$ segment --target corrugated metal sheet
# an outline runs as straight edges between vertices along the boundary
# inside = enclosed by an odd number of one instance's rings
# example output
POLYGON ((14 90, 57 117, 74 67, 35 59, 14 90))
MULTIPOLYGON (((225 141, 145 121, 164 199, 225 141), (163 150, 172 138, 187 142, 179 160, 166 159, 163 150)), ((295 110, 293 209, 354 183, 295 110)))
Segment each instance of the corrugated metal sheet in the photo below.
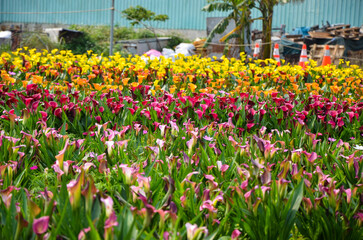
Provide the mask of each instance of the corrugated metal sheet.
MULTIPOLYGON (((348 23, 355 26, 360 26, 363 22, 363 0, 306 0, 302 3, 278 5, 275 9, 273 23, 273 27, 278 27, 285 23, 289 32, 293 27, 305 26, 312 26, 327 21, 331 23, 348 23)), ((206 17, 213 17, 224 16, 226 13, 209 13, 201 12, 201 8, 206 4, 207 0, 115 0, 117 10, 121 11, 131 6, 141 5, 159 14, 167 14, 170 19, 163 23, 154 23, 153 27, 168 29, 185 29, 206 30, 206 17)), ((0 0, 0 12, 55 12, 104 9, 110 8, 111 0, 0 0)), ((105 11, 69 13, 33 14, 1 14, 0 21, 5 22, 44 23, 75 24, 100 25, 107 25, 110 21, 110 11, 105 11)), ((122 26, 129 26, 128 22, 116 11, 115 18, 115 23, 122 26)), ((253 24, 253 28, 261 29, 261 21, 257 21, 253 24)), ((252 15, 255 17, 261 16, 257 10, 253 10, 252 15)))
MULTIPOLYGON (((291 31, 295 27, 311 26, 319 24, 321 26, 323 22, 329 21, 332 24, 343 23, 358 27, 363 24, 363 0, 305 0, 304 2, 292 3, 280 5, 276 6, 274 10, 273 27, 279 27, 285 23, 287 31, 291 31)), ((261 29, 262 27, 261 21, 256 21, 251 28, 261 29)), ((251 14, 255 17, 261 16, 257 10, 253 10, 251 14)))
MULTIPOLYGON (((223 13, 206 13, 201 11, 202 7, 206 5, 206 0, 115 0, 115 15, 115 24, 123 26, 129 26, 128 22, 119 12, 131 6, 139 5, 151 10, 159 14, 166 14, 170 17, 168 21, 160 23, 149 23, 154 27, 166 29, 185 29, 206 30, 206 17, 214 17, 223 16, 223 13)), ((106 9, 111 7, 111 0, 0 0, 2 6, 0 12, 56 12, 86 10, 106 9)), ((0 19, 4 22, 44 23, 75 24, 100 25, 106 25, 110 23, 110 11, 99 11, 95 12, 88 12, 53 14, 1 14, 0 19)))

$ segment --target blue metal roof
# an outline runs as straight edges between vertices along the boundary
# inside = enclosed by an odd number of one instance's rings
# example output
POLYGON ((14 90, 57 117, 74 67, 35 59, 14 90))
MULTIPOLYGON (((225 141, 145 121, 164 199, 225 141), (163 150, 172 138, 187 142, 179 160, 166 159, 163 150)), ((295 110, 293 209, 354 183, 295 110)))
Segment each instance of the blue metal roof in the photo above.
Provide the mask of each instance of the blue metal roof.
MULTIPOLYGON (((108 10, 111 6, 111 0, 0 0, 0 22, 7 22, 37 23, 70 24, 103 25, 110 24, 110 11, 108 10), (100 11, 81 12, 88 10, 98 10, 100 11), (32 12, 36 14, 26 14, 32 12), (48 11, 48 15, 43 13, 48 11)), ((273 23, 273 27, 278 27, 282 24, 285 24, 288 31, 295 27, 316 25, 326 21, 333 23, 345 23, 354 26, 360 26, 363 22, 363 0, 306 0, 302 3, 278 5, 275 9, 273 23)), ((120 11, 132 6, 140 5, 154 11, 158 14, 168 14, 169 20, 163 23, 153 23, 152 26, 165 29, 181 29, 206 30, 206 18, 223 16, 227 13, 206 13, 201 11, 201 8, 206 5, 207 0, 115 0, 115 8, 120 11)), ((115 24, 122 26, 129 26, 128 21, 115 12, 115 24)), ((251 28, 261 28, 261 21, 256 21, 251 28)), ((257 10, 253 10, 251 14, 255 17, 261 16, 257 10)))

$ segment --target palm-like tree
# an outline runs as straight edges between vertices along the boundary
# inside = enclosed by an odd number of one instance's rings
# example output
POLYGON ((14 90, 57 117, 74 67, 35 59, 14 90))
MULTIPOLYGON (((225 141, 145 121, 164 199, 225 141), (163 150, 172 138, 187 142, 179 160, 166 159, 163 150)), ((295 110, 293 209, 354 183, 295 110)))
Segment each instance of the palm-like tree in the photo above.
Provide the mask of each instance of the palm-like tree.
MULTIPOLYGON (((271 42, 271 36, 272 24, 274 8, 276 5, 291 2, 301 2, 305 0, 257 0, 254 2, 258 3, 254 6, 261 12, 262 16, 262 23, 263 29, 262 28, 263 35, 262 43, 267 43, 271 42)), ((265 44, 263 47, 262 55, 264 59, 269 58, 271 49, 271 44, 265 44)))
MULTIPOLYGON (((205 6, 202 10, 208 12, 218 11, 229 12, 228 16, 220 21, 213 29, 210 33, 206 41, 206 45, 208 45, 216 34, 220 34, 224 32, 231 21, 234 21, 236 28, 222 39, 225 42, 235 37, 237 44, 243 44, 245 39, 249 41, 250 28, 250 24, 254 20, 250 18, 251 10, 254 6, 254 0, 208 0, 209 4, 205 6), (244 34, 247 33, 247 36, 244 34)), ((243 51, 243 47, 240 45, 240 51, 243 51)))
MULTIPOLYGON (((272 24, 274 9, 275 5, 291 2, 301 2, 305 0, 208 0, 209 4, 201 10, 209 12, 217 11, 230 12, 228 16, 219 22, 210 33, 206 41, 206 45, 210 42, 216 34, 220 34, 224 32, 231 20, 235 22, 236 28, 222 40, 225 42, 232 38, 236 38, 238 43, 243 44, 246 37, 249 43, 250 40, 249 36, 250 32, 250 26, 253 21, 258 19, 262 20, 263 29, 262 30, 263 34, 262 43, 271 43, 271 36, 272 24), (261 18, 251 19, 251 11, 252 7, 258 9, 262 14, 261 18), (246 31, 247 36, 244 35, 246 31)), ((269 58, 271 49, 271 44, 264 44, 263 47, 262 56, 264 59, 269 58)), ((240 51, 243 51, 243 47, 240 47, 240 51)))

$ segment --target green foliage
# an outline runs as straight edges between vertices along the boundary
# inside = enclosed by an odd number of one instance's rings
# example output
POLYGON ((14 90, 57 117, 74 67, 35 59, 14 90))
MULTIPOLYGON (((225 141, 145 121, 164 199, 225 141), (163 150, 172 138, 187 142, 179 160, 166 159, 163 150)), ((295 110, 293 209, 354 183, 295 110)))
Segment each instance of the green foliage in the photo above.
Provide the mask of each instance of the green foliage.
MULTIPOLYGON (((68 49, 74 51, 78 53, 84 53, 88 50, 92 50, 96 54, 107 56, 109 51, 110 27, 108 26, 89 26, 73 25, 69 28, 71 29, 83 32, 84 36, 78 39, 74 39, 71 43, 62 45, 61 49, 68 49)), ((151 38, 155 37, 151 31, 146 29, 142 29, 137 31, 130 27, 122 27, 116 26, 114 29, 114 40, 134 39, 147 38, 151 38)), ((123 51, 120 45, 116 44, 114 51, 116 52, 120 52, 122 56, 127 56, 127 52, 121 52, 123 51)))
POLYGON ((30 49, 36 49, 39 51, 43 50, 41 49, 46 49, 49 51, 51 50, 60 48, 60 44, 52 42, 47 35, 48 34, 40 33, 27 33, 22 35, 22 39, 21 46, 26 46, 30 49))
POLYGON ((4 52, 10 52, 11 51, 11 47, 10 44, 4 44, 0 45, 0 54, 4 52))
POLYGON ((133 26, 138 25, 142 22, 147 21, 154 21, 163 22, 169 19, 170 18, 166 15, 156 15, 156 13, 141 6, 137 5, 136 7, 131 6, 123 11, 122 12, 125 16, 127 20, 131 21, 131 25, 133 26))
POLYGON ((106 49, 102 49, 100 45, 97 44, 95 39, 91 38, 89 34, 88 33, 84 33, 79 36, 80 37, 74 38, 68 42, 62 44, 61 48, 67 50, 71 50, 76 54, 81 54, 85 53, 89 50, 91 50, 94 52, 98 53, 102 52, 106 49))
POLYGON ((136 36, 135 39, 150 38, 155 38, 155 34, 149 30, 145 29, 142 29, 136 32, 136 36))
POLYGON ((171 38, 168 43, 166 47, 167 48, 173 49, 178 45, 181 43, 186 42, 187 42, 186 40, 179 36, 174 36, 176 35, 172 36, 171 37, 171 38))

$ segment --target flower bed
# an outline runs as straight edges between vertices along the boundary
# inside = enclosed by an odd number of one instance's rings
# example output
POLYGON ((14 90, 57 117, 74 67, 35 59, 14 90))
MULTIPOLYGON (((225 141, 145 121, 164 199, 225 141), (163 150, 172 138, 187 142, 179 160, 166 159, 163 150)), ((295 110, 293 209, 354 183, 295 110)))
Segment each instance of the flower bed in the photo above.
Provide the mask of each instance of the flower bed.
POLYGON ((336 239, 361 239, 363 212, 362 208, 363 134, 363 71, 357 67, 315 66, 313 61, 305 70, 298 66, 284 65, 278 68, 273 60, 245 63, 245 58, 217 61, 212 59, 180 56, 175 62, 164 58, 144 61, 141 57, 120 58, 117 54, 110 59, 98 57, 90 52, 84 55, 74 55, 69 51, 37 53, 33 50, 21 49, 11 54, 2 54, 0 61, 1 76, 0 100, 2 111, 0 121, 0 236, 4 239, 56 238, 87 239, 198 239, 202 238, 249 239, 336 239))

